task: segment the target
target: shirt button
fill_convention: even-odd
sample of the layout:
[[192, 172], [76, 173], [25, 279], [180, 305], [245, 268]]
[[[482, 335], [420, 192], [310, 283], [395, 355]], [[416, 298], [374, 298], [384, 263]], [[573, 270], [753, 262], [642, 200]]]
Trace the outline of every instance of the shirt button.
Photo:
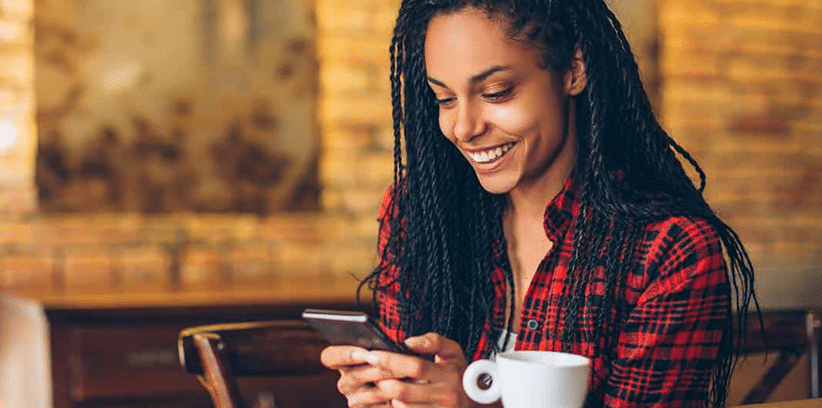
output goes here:
[[530, 319], [529, 321], [528, 319], [527, 325], [528, 329], [533, 330], [537, 330], [539, 327], [539, 323], [538, 321], [534, 319]]

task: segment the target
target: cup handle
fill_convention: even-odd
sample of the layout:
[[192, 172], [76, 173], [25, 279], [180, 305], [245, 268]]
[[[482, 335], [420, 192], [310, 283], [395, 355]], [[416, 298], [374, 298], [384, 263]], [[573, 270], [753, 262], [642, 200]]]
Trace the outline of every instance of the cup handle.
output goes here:
[[[467, 395], [476, 402], [483, 404], [490, 404], [500, 399], [500, 385], [497, 377], [497, 368], [495, 363], [489, 360], [481, 359], [470, 364], [465, 371], [463, 375], [463, 387]], [[480, 389], [477, 384], [479, 377], [483, 374], [489, 375], [492, 380], [491, 385], [487, 390]]]

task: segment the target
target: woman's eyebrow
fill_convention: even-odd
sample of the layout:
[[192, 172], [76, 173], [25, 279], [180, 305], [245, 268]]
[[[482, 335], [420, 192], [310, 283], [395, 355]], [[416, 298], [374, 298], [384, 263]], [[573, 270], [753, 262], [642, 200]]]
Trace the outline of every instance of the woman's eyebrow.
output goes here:
[[[471, 84], [475, 84], [480, 82], [486, 79], [491, 75], [498, 72], [503, 71], [510, 70], [511, 68], [507, 66], [495, 65], [473, 76], [469, 80]], [[433, 84], [443, 87], [448, 88], [443, 82], [429, 76], [428, 75], [427, 80]]]

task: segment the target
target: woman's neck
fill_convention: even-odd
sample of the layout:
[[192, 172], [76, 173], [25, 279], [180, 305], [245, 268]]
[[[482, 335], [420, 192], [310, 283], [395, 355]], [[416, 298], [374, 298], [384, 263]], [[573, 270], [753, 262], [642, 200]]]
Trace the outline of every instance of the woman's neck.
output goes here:
[[517, 218], [523, 217], [528, 218], [542, 218], [547, 206], [562, 189], [564, 186], [570, 173], [569, 171], [564, 177], [554, 180], [550, 183], [541, 183], [532, 185], [527, 188], [520, 188], [509, 192], [507, 210]]
[[572, 160], [560, 160], [559, 156], [555, 162], [558, 166], [550, 170], [541, 178], [530, 183], [524, 183], [511, 190], [507, 196], [507, 206], [506, 211], [516, 218], [542, 218], [549, 203], [561, 192], [568, 180], [574, 167], [576, 155], [575, 146], [564, 150], [560, 155], [569, 155]]

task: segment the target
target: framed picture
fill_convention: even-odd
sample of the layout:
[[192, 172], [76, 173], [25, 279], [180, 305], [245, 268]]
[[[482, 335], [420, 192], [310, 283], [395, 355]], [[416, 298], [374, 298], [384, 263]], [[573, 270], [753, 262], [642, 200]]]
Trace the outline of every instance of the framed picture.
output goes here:
[[303, 1], [233, 0], [38, 0], [35, 19], [36, 91], [38, 146], [36, 177], [40, 207], [42, 212], [97, 212], [130, 211], [146, 213], [193, 212], [245, 212], [265, 214], [281, 211], [314, 210], [320, 206], [317, 176], [319, 140], [316, 122], [317, 74], [314, 7]]

